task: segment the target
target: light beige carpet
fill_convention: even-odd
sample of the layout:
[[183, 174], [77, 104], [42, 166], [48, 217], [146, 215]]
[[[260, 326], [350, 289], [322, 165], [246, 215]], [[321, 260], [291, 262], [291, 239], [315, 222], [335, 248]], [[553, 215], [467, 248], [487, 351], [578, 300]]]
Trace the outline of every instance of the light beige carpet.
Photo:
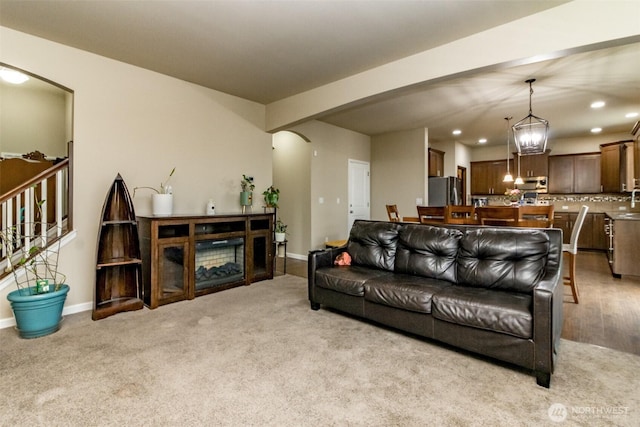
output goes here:
[[0, 426], [60, 425], [102, 426], [182, 426], [203, 425], [346, 426], [501, 425], [637, 425], [640, 418], [640, 357], [586, 344], [563, 341], [558, 365], [550, 389], [540, 388], [528, 373], [323, 309], [314, 313], [309, 307], [305, 280], [294, 276], [282, 276], [271, 280], [149, 310], [123, 313], [95, 322], [90, 320], [90, 312], [68, 316], [57, 334], [33, 340], [21, 340], [13, 329], [0, 330]]

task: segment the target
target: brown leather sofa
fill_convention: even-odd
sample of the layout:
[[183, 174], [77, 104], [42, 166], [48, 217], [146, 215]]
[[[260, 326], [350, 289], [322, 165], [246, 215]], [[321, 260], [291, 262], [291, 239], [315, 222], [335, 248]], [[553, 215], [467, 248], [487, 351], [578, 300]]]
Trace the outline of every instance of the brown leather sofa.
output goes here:
[[[343, 247], [310, 252], [308, 258], [308, 290], [311, 307], [315, 311], [324, 306], [516, 365], [534, 372], [539, 385], [548, 388], [558, 351], [562, 326], [562, 232], [558, 229], [495, 228], [478, 226], [441, 226], [371, 221], [355, 221], [347, 245]], [[343, 251], [349, 251], [352, 261], [350, 266], [334, 266], [334, 259]]]

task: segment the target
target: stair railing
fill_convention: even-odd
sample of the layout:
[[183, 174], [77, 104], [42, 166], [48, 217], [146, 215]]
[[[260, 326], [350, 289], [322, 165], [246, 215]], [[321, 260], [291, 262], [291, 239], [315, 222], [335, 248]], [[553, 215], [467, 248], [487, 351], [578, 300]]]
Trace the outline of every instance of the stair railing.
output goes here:
[[[4, 240], [0, 246], [0, 279], [11, 273], [11, 265], [15, 263], [15, 258], [19, 258], [29, 253], [32, 247], [44, 249], [54, 242], [59, 240], [72, 229], [70, 206], [70, 162], [67, 158], [30, 179], [18, 187], [0, 196], [0, 229], [6, 233], [8, 229], [18, 238], [19, 247], [8, 248]], [[35, 237], [24, 229], [27, 224], [39, 224], [40, 235]], [[47, 200], [49, 185], [55, 185], [55, 194], [52, 210], [49, 205], [52, 201]], [[12, 262], [8, 262], [7, 256], [12, 256]], [[53, 218], [48, 218], [51, 211]]]

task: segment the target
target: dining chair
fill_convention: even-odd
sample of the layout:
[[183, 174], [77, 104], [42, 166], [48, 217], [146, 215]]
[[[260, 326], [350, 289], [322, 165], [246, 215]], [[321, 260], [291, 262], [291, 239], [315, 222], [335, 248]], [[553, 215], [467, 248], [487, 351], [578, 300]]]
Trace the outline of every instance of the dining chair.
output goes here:
[[563, 255], [568, 253], [569, 259], [569, 276], [563, 277], [563, 283], [568, 286], [570, 286], [572, 292], [574, 303], [579, 304], [579, 296], [578, 287], [576, 281], [576, 265], [577, 247], [579, 235], [589, 208], [584, 204], [580, 209], [572, 230], [569, 244], [563, 244]]
[[444, 215], [445, 207], [443, 206], [438, 207], [432, 206], [417, 206], [417, 210], [418, 216], [420, 223], [444, 223]]
[[517, 227], [532, 228], [552, 228], [552, 222], [545, 218], [524, 218], [526, 219], [520, 219], [513, 225]]
[[478, 224], [475, 213], [475, 207], [471, 205], [446, 205], [444, 212], [444, 222], [447, 224]]
[[546, 220], [548, 223], [546, 227], [553, 227], [554, 209], [554, 205], [550, 204], [551, 205], [524, 205], [519, 207], [519, 221], [528, 220]]
[[397, 205], [393, 204], [394, 205], [386, 205], [386, 208], [390, 223], [391, 222], [400, 222], [400, 218], [398, 210]]
[[483, 225], [506, 226], [516, 226], [519, 219], [519, 207], [495, 206], [488, 206], [486, 207], [477, 207], [475, 210], [477, 218], [479, 224]]

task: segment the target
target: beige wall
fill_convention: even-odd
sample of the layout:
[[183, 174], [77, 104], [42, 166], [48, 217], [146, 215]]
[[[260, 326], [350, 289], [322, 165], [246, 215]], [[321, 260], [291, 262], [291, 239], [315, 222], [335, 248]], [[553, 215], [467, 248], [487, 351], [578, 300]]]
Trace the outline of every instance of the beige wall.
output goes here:
[[311, 161], [312, 153], [311, 144], [293, 132], [284, 131], [273, 134], [273, 185], [280, 190], [279, 208], [276, 215], [287, 225], [287, 255], [296, 254], [302, 255], [307, 253], [311, 239]]
[[67, 144], [70, 139], [67, 130], [68, 117], [67, 100], [68, 92], [45, 83], [37, 83], [18, 85], [0, 82], [0, 152], [20, 154], [31, 152], [37, 149], [50, 157], [65, 157], [67, 153]]
[[318, 121], [312, 121], [296, 126], [290, 129], [303, 135], [310, 140], [311, 155], [310, 220], [311, 228], [309, 232], [310, 240], [300, 248], [296, 247], [290, 253], [306, 259], [308, 250], [313, 249], [323, 248], [325, 240], [347, 239], [348, 223], [348, 160], [352, 159], [367, 162], [371, 162], [370, 154], [371, 146], [370, 138], [365, 135]]
[[[106, 193], [118, 172], [122, 175], [130, 191], [137, 186], [158, 186], [174, 166], [176, 171], [171, 183], [174, 189], [175, 213], [203, 213], [209, 197], [215, 199], [217, 212], [239, 212], [240, 179], [243, 173], [254, 176], [257, 189], [265, 188], [272, 183], [272, 137], [263, 131], [265, 112], [264, 106], [152, 72], [8, 29], [0, 26], [0, 61], [26, 70], [75, 90], [74, 137], [75, 145], [74, 218], [78, 237], [61, 251], [59, 268], [66, 273], [71, 288], [66, 306], [84, 307], [93, 301], [95, 281], [96, 245], [99, 218]], [[149, 213], [150, 196], [148, 191], [135, 196], [134, 202], [137, 215]], [[12, 317], [6, 295], [14, 286], [8, 286], [0, 292], [0, 320]]]
[[401, 216], [417, 216], [416, 205], [416, 198], [422, 198], [425, 205], [427, 200], [427, 151], [428, 131], [425, 127], [411, 130], [389, 133], [372, 137], [371, 144], [371, 218], [377, 220], [384, 220], [388, 219], [385, 207], [388, 204], [396, 204]]

